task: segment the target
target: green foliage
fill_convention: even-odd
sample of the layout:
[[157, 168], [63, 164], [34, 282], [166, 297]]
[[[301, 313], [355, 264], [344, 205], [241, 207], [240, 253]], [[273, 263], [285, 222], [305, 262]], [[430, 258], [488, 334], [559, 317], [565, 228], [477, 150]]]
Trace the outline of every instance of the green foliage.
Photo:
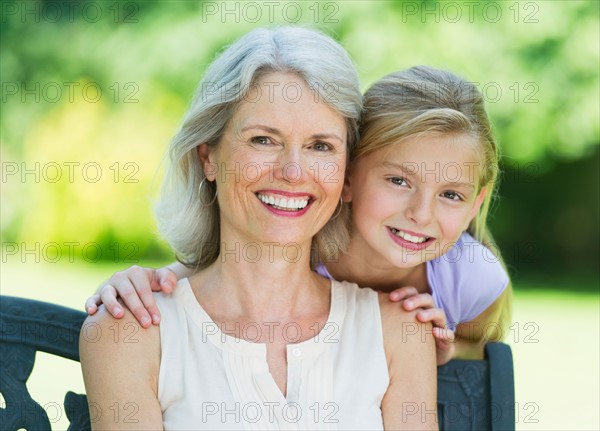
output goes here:
[[[140, 258], [157, 253], [149, 199], [158, 182], [157, 171], [163, 153], [180, 120], [205, 67], [223, 47], [255, 26], [296, 23], [315, 25], [338, 38], [355, 59], [365, 89], [384, 74], [420, 63], [453, 70], [476, 83], [484, 94], [509, 170], [531, 162], [551, 171], [557, 161], [582, 159], [592, 155], [599, 145], [599, 3], [595, 1], [487, 2], [429, 2], [363, 1], [341, 2], [277, 2], [278, 7], [255, 1], [256, 9], [243, 2], [82, 2], [2, 2], [1, 37], [2, 114], [0, 119], [3, 171], [2, 192], [2, 235], [5, 241], [28, 242], [98, 242], [106, 247], [115, 242], [136, 241]], [[101, 178], [89, 182], [94, 173], [89, 163], [95, 163], [101, 168]], [[34, 174], [21, 175], [24, 169], [35, 170], [40, 163], [38, 182]], [[62, 168], [62, 176], [56, 180], [53, 162]], [[499, 221], [498, 231], [508, 232]], [[73, 166], [73, 178], [69, 178], [69, 166]], [[17, 165], [19, 172], [7, 176]]]

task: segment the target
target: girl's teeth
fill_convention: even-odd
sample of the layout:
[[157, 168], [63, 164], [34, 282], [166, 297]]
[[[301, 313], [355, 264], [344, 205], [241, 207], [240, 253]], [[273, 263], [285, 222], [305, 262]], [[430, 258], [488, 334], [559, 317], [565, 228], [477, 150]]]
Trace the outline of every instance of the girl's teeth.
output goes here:
[[397, 236], [402, 238], [410, 242], [418, 244], [425, 242], [428, 238], [426, 237], [422, 237], [414, 236], [399, 230], [392, 228], [392, 232]]
[[308, 204], [308, 198], [302, 198], [288, 199], [284, 197], [281, 198], [277, 197], [258, 194], [259, 199], [264, 203], [275, 207], [278, 209], [295, 210], [299, 210], [305, 208]]

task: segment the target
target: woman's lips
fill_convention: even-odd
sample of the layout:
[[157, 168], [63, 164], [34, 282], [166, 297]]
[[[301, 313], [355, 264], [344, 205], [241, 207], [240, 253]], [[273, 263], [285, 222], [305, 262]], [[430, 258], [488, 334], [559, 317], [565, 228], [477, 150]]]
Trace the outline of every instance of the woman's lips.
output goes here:
[[304, 193], [294, 193], [282, 191], [260, 190], [262, 191], [255, 193], [261, 203], [274, 214], [290, 217], [300, 216], [307, 212], [314, 199], [311, 195]]

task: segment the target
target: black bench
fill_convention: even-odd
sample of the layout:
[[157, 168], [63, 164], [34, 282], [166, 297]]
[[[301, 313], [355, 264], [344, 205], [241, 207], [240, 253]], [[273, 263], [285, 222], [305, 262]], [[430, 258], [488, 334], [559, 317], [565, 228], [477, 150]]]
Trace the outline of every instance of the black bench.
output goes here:
[[[0, 410], [0, 431], [15, 431], [22, 428], [29, 430], [51, 430], [51, 425], [47, 414], [41, 406], [33, 400], [27, 390], [26, 383], [33, 369], [36, 351], [41, 351], [73, 360], [79, 361], [78, 343], [80, 330], [86, 316], [84, 312], [48, 303], [9, 296], [0, 296], [0, 390], [6, 403]], [[510, 347], [502, 343], [488, 343], [485, 349], [486, 359], [480, 361], [454, 360], [438, 369], [438, 417], [440, 430], [515, 430], [513, 365]], [[70, 423], [68, 430], [90, 430], [90, 425], [86, 396], [68, 391], [65, 397], [64, 408]], [[428, 414], [419, 410], [419, 406], [407, 406], [405, 414]]]

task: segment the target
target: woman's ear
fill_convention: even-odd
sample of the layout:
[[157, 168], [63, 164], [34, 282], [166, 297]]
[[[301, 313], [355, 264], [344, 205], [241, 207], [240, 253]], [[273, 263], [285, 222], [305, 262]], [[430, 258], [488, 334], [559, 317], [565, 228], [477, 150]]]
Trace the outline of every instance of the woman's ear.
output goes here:
[[216, 179], [217, 171], [217, 165], [214, 161], [211, 147], [208, 144], [205, 143], [198, 145], [197, 150], [198, 154], [204, 173], [206, 177], [209, 181], [213, 181]]

